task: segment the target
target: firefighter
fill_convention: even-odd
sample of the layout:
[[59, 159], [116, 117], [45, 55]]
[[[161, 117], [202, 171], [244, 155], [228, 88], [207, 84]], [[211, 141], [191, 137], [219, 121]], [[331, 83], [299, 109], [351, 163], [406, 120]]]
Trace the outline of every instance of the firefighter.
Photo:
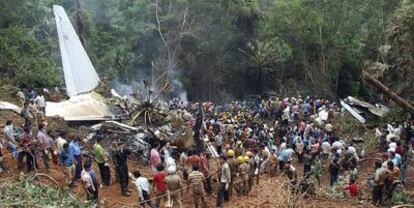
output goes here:
[[[238, 171], [238, 164], [239, 166], [237, 159], [235, 158], [235, 154], [234, 150], [230, 149], [227, 152], [229, 167], [230, 165], [231, 177], [232, 179], [236, 178], [236, 175]], [[230, 184], [229, 185], [229, 199], [231, 198], [233, 191], [234, 184], [234, 180], [231, 180]]]

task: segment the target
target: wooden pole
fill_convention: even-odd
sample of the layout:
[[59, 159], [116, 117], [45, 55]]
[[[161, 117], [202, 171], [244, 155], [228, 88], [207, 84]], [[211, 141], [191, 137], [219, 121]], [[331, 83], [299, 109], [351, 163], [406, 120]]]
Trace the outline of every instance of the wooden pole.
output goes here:
[[402, 98], [378, 80], [370, 75], [370, 74], [363, 70], [362, 73], [362, 78], [369, 84], [375, 87], [377, 90], [386, 95], [390, 98], [398, 105], [404, 109], [405, 109], [411, 113], [414, 114], [414, 106], [404, 99]]

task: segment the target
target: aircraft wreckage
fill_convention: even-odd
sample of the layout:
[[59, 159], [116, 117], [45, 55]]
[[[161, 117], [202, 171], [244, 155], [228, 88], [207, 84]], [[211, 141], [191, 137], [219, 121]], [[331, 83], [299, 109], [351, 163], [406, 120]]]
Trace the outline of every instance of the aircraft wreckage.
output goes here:
[[[47, 102], [46, 109], [46, 117], [61, 117], [67, 122], [101, 122], [90, 127], [90, 132], [86, 139], [89, 141], [99, 136], [106, 138], [109, 144], [112, 138], [116, 136], [123, 139], [128, 142], [128, 147], [143, 158], [147, 158], [152, 141], [158, 141], [161, 143], [170, 143], [176, 146], [180, 150], [190, 149], [196, 147], [209, 150], [213, 157], [218, 156], [214, 149], [202, 139], [194, 137], [193, 130], [200, 131], [201, 125], [196, 125], [195, 129], [188, 127], [185, 122], [195, 120], [194, 115], [185, 110], [179, 110], [173, 111], [168, 109], [166, 105], [149, 100], [143, 101], [138, 99], [122, 97], [113, 89], [105, 96], [95, 91], [102, 83], [76, 33], [63, 7], [54, 4], [53, 9], [55, 17], [58, 34], [62, 63], [67, 94], [70, 99], [60, 102]], [[202, 117], [198, 116], [199, 122], [202, 122]], [[202, 115], [201, 111], [198, 115]]]

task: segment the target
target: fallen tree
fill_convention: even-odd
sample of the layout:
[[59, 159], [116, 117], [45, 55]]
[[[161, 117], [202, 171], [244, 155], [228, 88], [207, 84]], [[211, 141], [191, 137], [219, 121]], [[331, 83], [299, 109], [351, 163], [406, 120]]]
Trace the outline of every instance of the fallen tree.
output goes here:
[[391, 99], [398, 105], [404, 109], [405, 109], [411, 113], [414, 114], [414, 106], [404, 99], [402, 98], [386, 86], [377, 79], [372, 76], [367, 72], [366, 71], [362, 71], [362, 78], [369, 84], [373, 86], [379, 91], [387, 96]]

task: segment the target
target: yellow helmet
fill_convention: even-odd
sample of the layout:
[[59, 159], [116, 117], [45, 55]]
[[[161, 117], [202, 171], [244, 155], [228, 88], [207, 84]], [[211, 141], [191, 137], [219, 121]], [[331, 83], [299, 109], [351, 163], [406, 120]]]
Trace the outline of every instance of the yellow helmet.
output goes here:
[[236, 154], [235, 153], [234, 150], [230, 149], [227, 151], [227, 156], [232, 157]]
[[247, 155], [243, 157], [244, 162], [248, 162], [250, 158], [249, 159], [249, 155], [248, 157]]
[[238, 156], [237, 159], [239, 163], [243, 163], [244, 161], [244, 160], [243, 156]]
[[251, 157], [253, 156], [253, 153], [251, 151], [247, 151], [246, 154], [246, 156]]

